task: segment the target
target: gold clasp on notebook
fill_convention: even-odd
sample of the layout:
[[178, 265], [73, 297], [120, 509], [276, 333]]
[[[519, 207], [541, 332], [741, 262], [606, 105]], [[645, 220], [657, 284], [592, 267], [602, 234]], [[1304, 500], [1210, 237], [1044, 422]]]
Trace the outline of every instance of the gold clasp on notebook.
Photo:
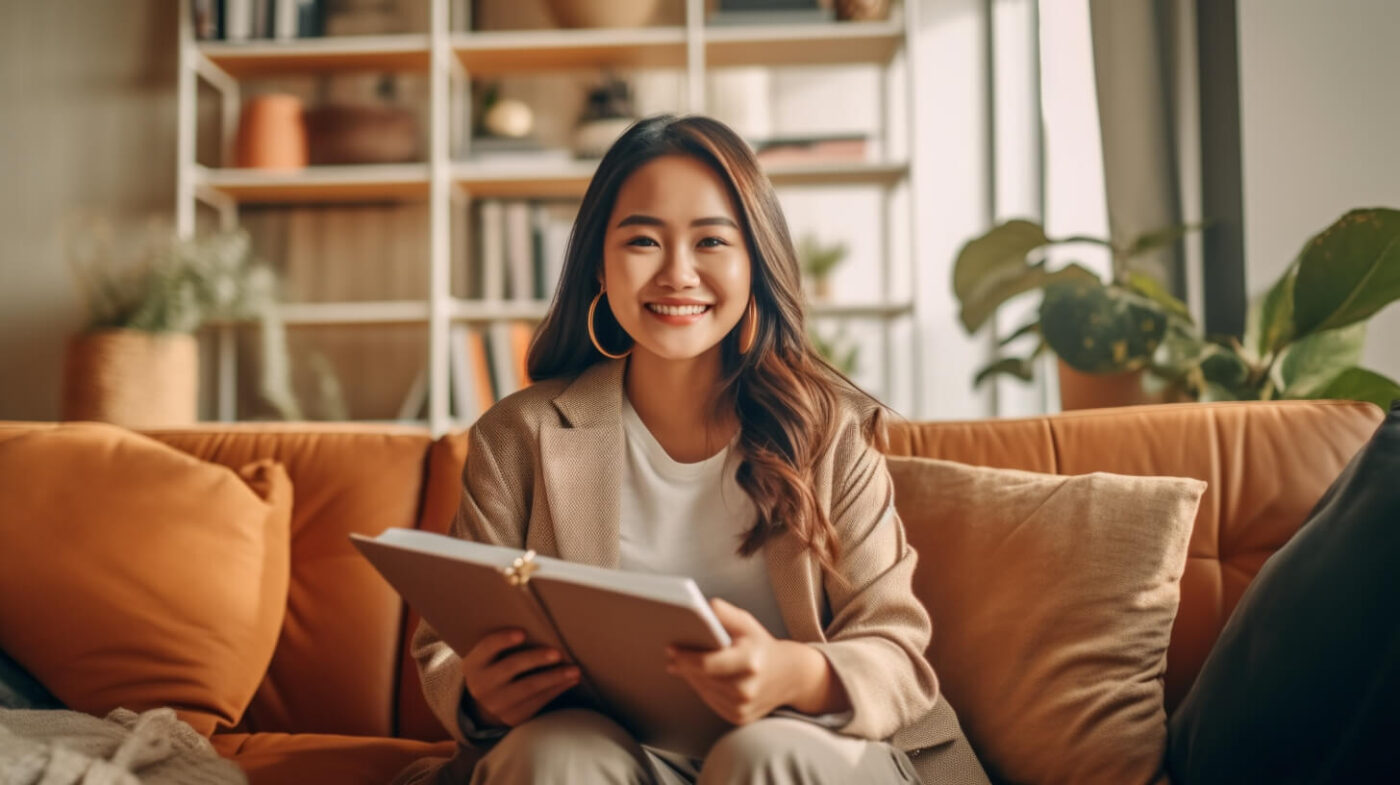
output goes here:
[[531, 549], [526, 551], [522, 556], [516, 558], [510, 567], [502, 570], [511, 586], [522, 586], [528, 583], [531, 575], [539, 568], [538, 563], [534, 562], [535, 551]]

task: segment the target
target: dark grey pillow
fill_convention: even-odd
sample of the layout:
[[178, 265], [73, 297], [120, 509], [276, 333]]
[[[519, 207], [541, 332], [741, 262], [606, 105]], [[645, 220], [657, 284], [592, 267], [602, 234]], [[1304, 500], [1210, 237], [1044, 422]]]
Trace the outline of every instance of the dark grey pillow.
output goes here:
[[0, 650], [0, 707], [12, 709], [60, 709], [65, 708], [42, 684], [26, 671], [23, 667], [4, 652]]
[[1189, 693], [1170, 720], [1168, 768], [1176, 785], [1227, 783], [1316, 783], [1373, 782], [1378, 773], [1400, 771], [1400, 746], [1393, 734], [1400, 714], [1400, 402], [1396, 400], [1379, 429], [1330, 486], [1297, 534], [1267, 561], [1236, 607]]

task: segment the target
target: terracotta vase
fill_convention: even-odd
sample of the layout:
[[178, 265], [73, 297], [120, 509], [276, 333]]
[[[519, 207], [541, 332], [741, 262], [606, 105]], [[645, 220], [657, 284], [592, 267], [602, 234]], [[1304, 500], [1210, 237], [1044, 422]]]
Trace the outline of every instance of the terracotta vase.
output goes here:
[[654, 16], [658, 5], [658, 0], [548, 0], [548, 6], [557, 23], [562, 27], [579, 28], [615, 28], [638, 27], [648, 24]]
[[269, 94], [255, 97], [246, 102], [240, 115], [236, 141], [235, 160], [238, 167], [280, 170], [300, 169], [308, 164], [308, 144], [301, 99], [292, 94]]
[[197, 340], [191, 335], [180, 333], [152, 333], [138, 330], [112, 329], [78, 334], [69, 340], [65, 357], [62, 414], [64, 420], [94, 420], [135, 428], [189, 425], [197, 421], [199, 364]]
[[1062, 360], [1057, 358], [1057, 366], [1062, 410], [1102, 408], [1162, 402], [1161, 396], [1154, 396], [1143, 389], [1143, 370], [1110, 374], [1090, 374], [1077, 371]]

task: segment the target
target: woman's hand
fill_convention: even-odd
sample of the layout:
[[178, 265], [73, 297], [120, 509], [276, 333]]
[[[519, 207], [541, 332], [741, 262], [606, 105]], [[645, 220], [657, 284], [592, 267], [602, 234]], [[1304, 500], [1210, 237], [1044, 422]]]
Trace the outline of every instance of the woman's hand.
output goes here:
[[523, 642], [524, 634], [520, 630], [502, 629], [485, 636], [462, 658], [461, 665], [465, 686], [473, 700], [476, 718], [486, 725], [514, 727], [528, 720], [553, 699], [579, 682], [578, 667], [571, 665], [557, 665], [560, 659], [559, 652], [549, 647], [533, 647], [502, 656], [506, 650]]
[[820, 652], [795, 641], [774, 639], [758, 620], [746, 611], [720, 599], [711, 599], [711, 605], [718, 619], [733, 640], [729, 647], [710, 651], [690, 650], [668, 647], [668, 672], [685, 679], [701, 698], [721, 717], [737, 725], [743, 725], [766, 716], [778, 707], [787, 705], [805, 713], [814, 714], [843, 710], [846, 698], [826, 659]]

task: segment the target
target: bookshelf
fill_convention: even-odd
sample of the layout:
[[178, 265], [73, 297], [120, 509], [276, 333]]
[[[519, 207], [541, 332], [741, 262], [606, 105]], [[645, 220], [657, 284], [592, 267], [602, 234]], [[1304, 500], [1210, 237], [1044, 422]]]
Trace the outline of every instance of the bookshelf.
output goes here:
[[[538, 297], [462, 296], [454, 287], [455, 249], [470, 244], [473, 225], [461, 219], [475, 206], [491, 200], [579, 199], [584, 193], [596, 163], [585, 161], [506, 163], [454, 157], [454, 123], [464, 116], [460, 102], [469, 79], [610, 69], [663, 68], [681, 71], [683, 84], [674, 112], [705, 112], [706, 75], [722, 67], [872, 64], [880, 68], [880, 132], [871, 140], [869, 161], [774, 164], [764, 167], [778, 189], [855, 186], [878, 191], [883, 205], [879, 259], [851, 259], [879, 278], [881, 295], [869, 300], [814, 303], [808, 312], [816, 320], [853, 320], [878, 324], [884, 337], [878, 359], [886, 389], [874, 391], [889, 400], [897, 383], [895, 369], [902, 368], [910, 406], [920, 358], [911, 339], [905, 357], [892, 346], [891, 330], [902, 323], [914, 333], [918, 232], [913, 193], [913, 72], [907, 65], [912, 3], [895, 4], [888, 21], [774, 25], [706, 26], [704, 0], [683, 0], [683, 24], [632, 29], [567, 29], [472, 31], [468, 19], [454, 18], [454, 0], [402, 0], [426, 4], [428, 32], [236, 42], [194, 40], [187, 2], [180, 2], [176, 227], [183, 236], [194, 233], [199, 206], [211, 208], [219, 224], [234, 227], [247, 207], [401, 202], [422, 205], [426, 212], [427, 295], [421, 298], [285, 304], [281, 314], [288, 328], [349, 329], [356, 325], [415, 325], [427, 331], [427, 356], [414, 388], [426, 399], [426, 419], [404, 411], [400, 415], [439, 434], [471, 424], [455, 412], [454, 343], [464, 327], [489, 333], [495, 325], [537, 324], [548, 308]], [[312, 167], [289, 172], [233, 168], [230, 153], [245, 80], [337, 72], [420, 73], [427, 81], [426, 151], [420, 163]], [[238, 324], [212, 327], [213, 416], [220, 421], [238, 419]], [[199, 80], [211, 86], [221, 105], [219, 128], [200, 128]], [[220, 138], [221, 166], [196, 160], [197, 135], [213, 131]], [[895, 210], [905, 213], [901, 221], [889, 220]], [[890, 108], [901, 99], [906, 103], [902, 112]]]

